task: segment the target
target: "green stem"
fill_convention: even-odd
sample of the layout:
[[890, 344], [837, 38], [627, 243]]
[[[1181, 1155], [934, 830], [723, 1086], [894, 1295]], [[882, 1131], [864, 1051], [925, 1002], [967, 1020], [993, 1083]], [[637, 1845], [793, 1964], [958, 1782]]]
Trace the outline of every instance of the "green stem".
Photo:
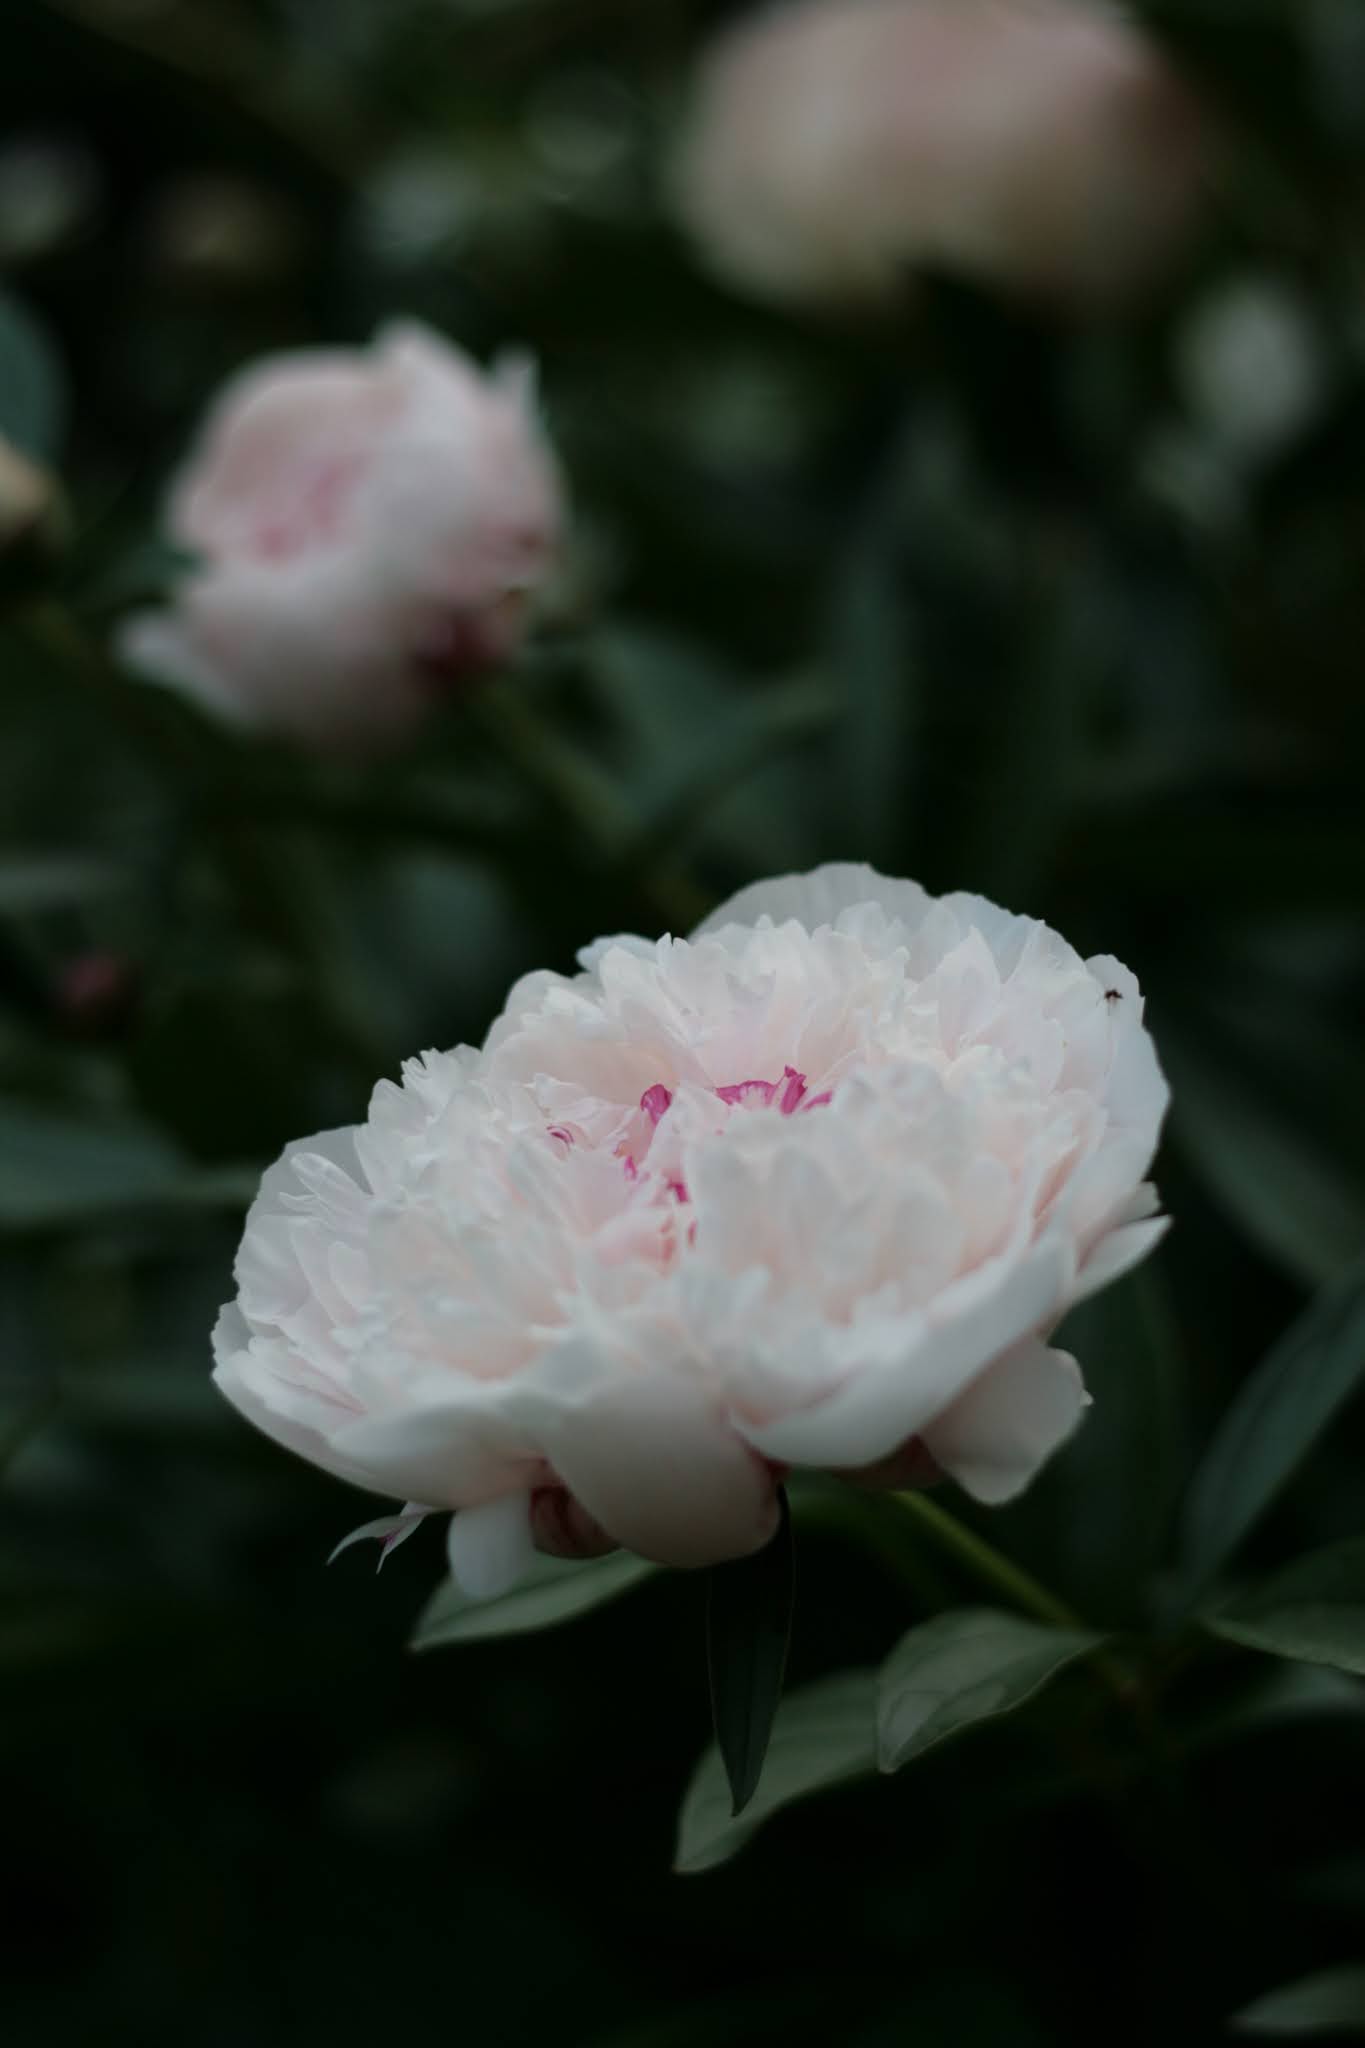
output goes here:
[[[628, 857], [640, 834], [636, 810], [607, 773], [538, 717], [533, 707], [513, 687], [487, 688], [471, 700], [471, 713], [497, 748], [531, 786], [541, 791], [606, 866]], [[676, 871], [637, 872], [637, 884], [672, 931], [688, 931], [710, 909], [712, 900]]]
[[730, 746], [721, 760], [710, 759], [677, 790], [648, 824], [629, 839], [619, 860], [623, 873], [651, 871], [674, 850], [737, 785], [787, 752], [831, 731], [836, 722], [838, 706], [826, 691], [792, 690], [763, 723]]
[[[944, 1554], [961, 1564], [977, 1579], [1022, 1612], [1048, 1626], [1089, 1634], [1094, 1632], [1076, 1611], [1030, 1574], [921, 1492], [897, 1492], [889, 1497], [928, 1534]], [[1136, 1714], [1142, 1712], [1142, 1688], [1123, 1660], [1107, 1649], [1100, 1649], [1091, 1662], [1117, 1699]]]
[[470, 712], [499, 750], [594, 846], [611, 851], [627, 841], [635, 825], [633, 809], [611, 779], [592, 761], [543, 721], [514, 687], [490, 686], [470, 699]]
[[254, 788], [223, 800], [222, 809], [231, 816], [272, 824], [301, 825], [336, 838], [406, 842], [435, 846], [459, 859], [507, 861], [515, 856], [516, 842], [497, 806], [477, 807], [467, 792], [461, 792], [458, 804], [428, 797], [327, 791], [302, 783], [296, 787]]
[[335, 1041], [368, 1087], [397, 1064], [368, 994], [366, 978], [354, 956], [351, 936], [326, 860], [308, 834], [286, 830], [262, 833], [237, 827], [222, 837], [234, 880], [263, 925], [285, 952], [293, 955], [319, 995]]
[[194, 786], [197, 799], [202, 799], [212, 782], [205, 753], [189, 734], [164, 717], [149, 686], [129, 680], [96, 640], [55, 599], [40, 599], [5, 622], [45, 661], [53, 664], [80, 687], [178, 787]]
[[891, 1496], [899, 1508], [910, 1516], [940, 1549], [964, 1566], [977, 1579], [1005, 1598], [1013, 1606], [1050, 1626], [1083, 1631], [1086, 1625], [1074, 1611], [1030, 1574], [920, 1492], [897, 1492]]
[[4, 1475], [27, 1443], [50, 1419], [60, 1405], [60, 1396], [56, 1388], [41, 1394], [16, 1416], [0, 1425], [0, 1476]]
[[14, 621], [30, 645], [93, 696], [103, 710], [118, 721], [165, 778], [195, 832], [212, 847], [234, 891], [246, 926], [259, 930], [299, 963], [319, 990], [339, 1046], [368, 1083], [391, 1066], [382, 1031], [376, 1029], [361, 979], [349, 963], [344, 923], [333, 900], [328, 871], [301, 834], [261, 832], [243, 814], [242, 791], [232, 786], [206, 748], [172, 718], [163, 718], [153, 691], [125, 675], [102, 647], [57, 602], [45, 600], [29, 608]]

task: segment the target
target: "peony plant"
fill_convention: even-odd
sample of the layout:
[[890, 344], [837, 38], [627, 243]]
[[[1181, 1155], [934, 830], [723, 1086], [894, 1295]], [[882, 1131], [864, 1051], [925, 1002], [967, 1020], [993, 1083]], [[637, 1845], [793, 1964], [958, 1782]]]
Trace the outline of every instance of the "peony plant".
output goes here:
[[746, 888], [685, 939], [607, 938], [585, 950], [577, 976], [535, 973], [518, 984], [482, 1048], [425, 1054], [375, 1091], [366, 1123], [294, 1144], [267, 1175], [249, 1215], [235, 1271], [239, 1290], [213, 1335], [218, 1387], [248, 1419], [284, 1446], [361, 1487], [407, 1499], [404, 1510], [359, 1532], [399, 1542], [428, 1514], [448, 1511], [451, 1572], [467, 1594], [486, 1599], [514, 1587], [541, 1553], [582, 1560], [621, 1547], [657, 1564], [692, 1568], [752, 1557], [785, 1531], [782, 1484], [793, 1471], [835, 1473], [878, 1487], [946, 1475], [986, 1504], [1013, 1497], [1080, 1422], [1087, 1400], [1078, 1363], [1047, 1340], [1066, 1310], [1144, 1257], [1166, 1228], [1147, 1177], [1168, 1097], [1132, 974], [1108, 956], [1085, 961], [1053, 930], [969, 894], [941, 898], [853, 864]]

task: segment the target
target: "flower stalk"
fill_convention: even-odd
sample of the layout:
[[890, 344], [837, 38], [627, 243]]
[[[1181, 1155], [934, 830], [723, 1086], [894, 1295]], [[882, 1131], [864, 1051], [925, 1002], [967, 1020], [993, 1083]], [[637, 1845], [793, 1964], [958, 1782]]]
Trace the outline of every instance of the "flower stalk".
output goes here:
[[1049, 1626], [1081, 1630], [1087, 1625], [1069, 1606], [1034, 1577], [921, 1492], [897, 1492], [891, 1496], [899, 1508], [909, 1515], [939, 1548], [1016, 1609]]

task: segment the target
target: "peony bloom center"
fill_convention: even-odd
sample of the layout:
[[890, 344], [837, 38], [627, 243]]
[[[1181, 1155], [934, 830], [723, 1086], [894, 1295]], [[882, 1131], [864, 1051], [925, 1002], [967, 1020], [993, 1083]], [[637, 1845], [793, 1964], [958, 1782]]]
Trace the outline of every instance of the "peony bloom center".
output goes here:
[[[655, 1082], [641, 1094], [637, 1112], [628, 1119], [624, 1133], [614, 1137], [612, 1151], [620, 1161], [628, 1187], [657, 1202], [686, 1203], [691, 1201], [686, 1180], [675, 1165], [651, 1163], [656, 1136], [673, 1103], [673, 1091], [665, 1082]], [[752, 1079], [714, 1087], [710, 1094], [728, 1109], [776, 1109], [784, 1118], [825, 1105], [833, 1099], [830, 1089], [811, 1095], [806, 1076], [788, 1064], [777, 1080]], [[565, 1153], [580, 1143], [584, 1134], [562, 1123], [548, 1126], [548, 1137]], [[676, 1244], [671, 1234], [667, 1246], [670, 1255]]]
[[1167, 1096], [1132, 975], [1108, 955], [1085, 961], [1052, 930], [969, 895], [940, 898], [858, 867], [832, 867], [747, 890], [688, 939], [607, 938], [587, 951], [579, 975], [532, 974], [518, 984], [482, 1048], [427, 1054], [377, 1089], [365, 1124], [304, 1142], [268, 1176], [238, 1259], [239, 1297], [217, 1333], [219, 1384], [261, 1427], [355, 1482], [433, 1510], [454, 1509], [451, 1561], [471, 1589], [513, 1577], [534, 1543], [563, 1555], [617, 1542], [670, 1565], [702, 1564], [755, 1550], [774, 1526], [776, 1470], [798, 1467], [914, 1478], [907, 1461], [943, 1471], [985, 1502], [1015, 1494], [1079, 1421], [1086, 1398], [1076, 1362], [1047, 1341], [1068, 1307], [1143, 1257], [1165, 1228], [1147, 1174]]

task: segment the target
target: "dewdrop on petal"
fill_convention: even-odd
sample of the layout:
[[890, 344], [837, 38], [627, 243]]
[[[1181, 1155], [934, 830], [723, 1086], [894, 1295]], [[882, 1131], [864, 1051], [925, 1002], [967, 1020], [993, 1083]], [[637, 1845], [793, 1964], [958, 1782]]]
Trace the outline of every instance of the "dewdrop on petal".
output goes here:
[[275, 1440], [356, 1485], [408, 1504], [373, 1533], [405, 1535], [419, 1511], [448, 1512], [455, 1577], [478, 1596], [514, 1584], [538, 1546], [562, 1557], [621, 1545], [670, 1566], [699, 1566], [754, 1551], [773, 1533], [780, 1480], [793, 1466], [894, 1479], [940, 1469], [985, 1503], [1015, 1495], [1078, 1424], [1087, 1400], [1077, 1362], [1048, 1343], [1066, 1309], [1144, 1257], [1166, 1228], [1147, 1177], [1168, 1097], [1131, 973], [1110, 957], [1083, 961], [1057, 933], [972, 895], [933, 897], [861, 866], [832, 866], [746, 888], [687, 939], [608, 938], [585, 950], [579, 975], [533, 974], [517, 984], [482, 1048], [425, 1054], [376, 1090], [365, 1123], [294, 1144], [264, 1178], [236, 1262], [237, 1295], [215, 1330], [216, 1381], [230, 1401]]

